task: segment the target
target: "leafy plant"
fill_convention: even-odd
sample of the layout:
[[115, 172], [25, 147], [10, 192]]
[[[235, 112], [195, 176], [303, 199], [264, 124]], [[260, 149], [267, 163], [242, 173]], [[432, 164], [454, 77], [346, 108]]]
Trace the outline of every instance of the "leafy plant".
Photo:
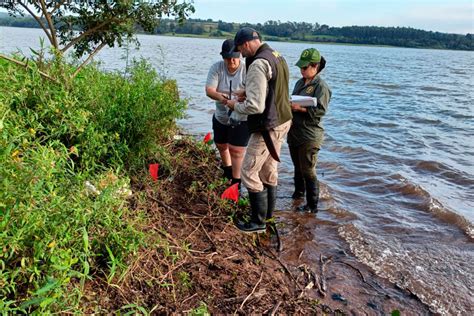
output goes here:
[[[144, 235], [139, 229], [142, 217], [139, 211], [132, 212], [128, 207], [127, 197], [130, 193], [130, 177], [144, 168], [149, 160], [156, 159], [166, 160], [165, 151], [159, 147], [158, 140], [174, 131], [176, 118], [183, 116], [185, 104], [177, 98], [176, 83], [160, 78], [145, 62], [136, 62], [132, 67], [130, 77], [124, 77], [117, 73], [103, 73], [93, 65], [89, 66], [73, 81], [67, 84], [40, 80], [38, 66], [32, 63], [30, 72], [22, 70], [0, 59], [0, 250], [0, 310], [5, 313], [41, 313], [80, 310], [81, 290], [70, 290], [77, 285], [81, 288], [95, 274], [100, 273], [108, 276], [110, 283], [124, 270], [130, 255], [146, 242]], [[51, 69], [67, 69], [72, 66], [51, 64]]]
[[199, 306], [192, 310], [191, 309], [190, 315], [197, 316], [209, 316], [210, 314], [208, 310], [207, 305], [203, 302], [201, 302]]

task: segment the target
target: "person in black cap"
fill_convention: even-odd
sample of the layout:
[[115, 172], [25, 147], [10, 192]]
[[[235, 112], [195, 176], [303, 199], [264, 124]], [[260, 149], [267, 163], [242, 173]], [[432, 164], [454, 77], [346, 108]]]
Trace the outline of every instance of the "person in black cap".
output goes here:
[[228, 39], [223, 42], [221, 52], [222, 60], [212, 65], [208, 74], [205, 90], [207, 96], [216, 101], [216, 109], [212, 119], [212, 123], [214, 134], [214, 141], [221, 156], [225, 178], [232, 179], [232, 183], [240, 183], [242, 163], [245, 151], [249, 138], [247, 123], [247, 116], [240, 116], [237, 121], [235, 120], [231, 122], [226, 104], [231, 97], [231, 91], [243, 90], [246, 74], [246, 69], [243, 62], [240, 59], [240, 53], [231, 51], [235, 42], [231, 39]]
[[293, 123], [288, 134], [288, 143], [291, 157], [294, 167], [294, 180], [295, 190], [291, 198], [296, 200], [304, 197], [306, 192], [306, 205], [296, 210], [315, 213], [319, 210], [317, 208], [319, 197], [319, 184], [316, 173], [316, 168], [318, 153], [321, 147], [323, 141], [324, 131], [321, 120], [328, 108], [332, 93], [329, 87], [319, 74], [325, 68], [326, 62], [324, 58], [317, 49], [313, 48], [303, 50], [296, 66], [300, 68], [302, 78], [296, 82], [292, 94], [316, 98], [316, 104], [314, 106], [304, 107], [295, 102], [292, 103], [293, 117]]
[[242, 182], [248, 191], [251, 209], [250, 222], [237, 221], [236, 227], [243, 232], [264, 232], [266, 228], [266, 221], [272, 217], [276, 202], [276, 193], [278, 177], [277, 168], [281, 146], [291, 124], [292, 114], [289, 99], [289, 71], [286, 61], [280, 54], [265, 43], [261, 42], [259, 34], [254, 29], [246, 27], [238, 31], [234, 39], [234, 51], [239, 51], [246, 59], [247, 74], [245, 92], [245, 99], [227, 101], [227, 106], [238, 114], [247, 114], [249, 131], [251, 135], [242, 166]]

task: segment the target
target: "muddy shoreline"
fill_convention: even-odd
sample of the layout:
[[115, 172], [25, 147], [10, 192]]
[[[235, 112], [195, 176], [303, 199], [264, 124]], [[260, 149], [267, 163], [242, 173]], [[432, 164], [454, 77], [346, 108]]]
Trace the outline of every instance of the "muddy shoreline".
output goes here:
[[356, 260], [355, 256], [351, 253], [348, 245], [338, 234], [338, 226], [335, 222], [319, 219], [314, 214], [301, 214], [289, 211], [281, 211], [276, 214], [283, 227], [279, 229], [282, 237], [283, 250], [280, 257], [288, 266], [293, 268], [294, 275], [301, 271], [301, 265], [319, 275], [320, 282], [324, 278], [327, 288], [326, 295], [322, 295], [317, 286], [305, 291], [309, 297], [319, 300], [323, 304], [328, 306], [333, 310], [340, 310], [347, 314], [387, 315], [398, 309], [403, 314], [430, 314], [428, 307], [419, 301], [417, 297], [391, 283], [387, 280], [379, 277], [367, 267]]
[[221, 178], [218, 163], [212, 150], [186, 138], [179, 141], [169, 141], [168, 150], [174, 158], [168, 170], [164, 169], [158, 182], [134, 180], [134, 196], [131, 201], [131, 207], [147, 214], [141, 230], [150, 237], [148, 243], [136, 254], [130, 258], [129, 266], [120, 276], [108, 281], [106, 277], [98, 277], [86, 284], [83, 305], [95, 311], [106, 312], [144, 312], [151, 314], [188, 313], [235, 314], [286, 314], [387, 315], [398, 309], [402, 314], [430, 314], [429, 309], [414, 296], [379, 277], [355, 259], [337, 232], [337, 224], [308, 214], [300, 214], [287, 210], [276, 211], [276, 223], [283, 251], [277, 252], [277, 237], [269, 231], [265, 234], [242, 234], [232, 225], [232, 219], [246, 212], [245, 208], [220, 199], [220, 195], [227, 185], [214, 179]]

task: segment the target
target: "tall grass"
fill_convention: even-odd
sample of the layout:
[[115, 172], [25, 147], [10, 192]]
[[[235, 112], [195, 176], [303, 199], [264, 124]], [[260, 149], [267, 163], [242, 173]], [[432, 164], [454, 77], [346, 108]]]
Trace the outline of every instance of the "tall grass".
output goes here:
[[[175, 120], [183, 116], [185, 104], [179, 100], [175, 82], [162, 80], [146, 62], [135, 63], [128, 78], [116, 73], [104, 73], [94, 66], [86, 67], [74, 81], [56, 83], [42, 79], [36, 70], [24, 69], [0, 60], [0, 303], [0, 310], [3, 314], [77, 310], [85, 281], [97, 274], [111, 275], [126, 266], [126, 258], [145, 242], [143, 234], [137, 228], [141, 214], [133, 213], [127, 206], [125, 190], [129, 185], [129, 176], [140, 170], [160, 151], [158, 139], [173, 131]], [[94, 194], [86, 181], [97, 188]]]

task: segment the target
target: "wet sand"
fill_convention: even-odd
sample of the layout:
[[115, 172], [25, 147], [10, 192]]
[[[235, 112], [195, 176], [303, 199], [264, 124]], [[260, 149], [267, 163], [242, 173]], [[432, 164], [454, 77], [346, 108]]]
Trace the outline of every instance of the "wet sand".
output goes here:
[[384, 279], [377, 276], [366, 266], [357, 261], [346, 242], [337, 234], [338, 225], [331, 221], [318, 219], [318, 215], [307, 213], [300, 213], [289, 210], [276, 213], [279, 230], [281, 236], [283, 249], [280, 255], [282, 260], [305, 287], [308, 282], [305, 278], [305, 268], [317, 275], [321, 284], [325, 283], [327, 287], [326, 295], [323, 296], [316, 285], [305, 291], [312, 298], [319, 300], [321, 304], [329, 306], [333, 311], [339, 310], [347, 314], [358, 315], [386, 315], [397, 309], [404, 315], [421, 315], [430, 314], [428, 307], [419, 301], [417, 297]]

